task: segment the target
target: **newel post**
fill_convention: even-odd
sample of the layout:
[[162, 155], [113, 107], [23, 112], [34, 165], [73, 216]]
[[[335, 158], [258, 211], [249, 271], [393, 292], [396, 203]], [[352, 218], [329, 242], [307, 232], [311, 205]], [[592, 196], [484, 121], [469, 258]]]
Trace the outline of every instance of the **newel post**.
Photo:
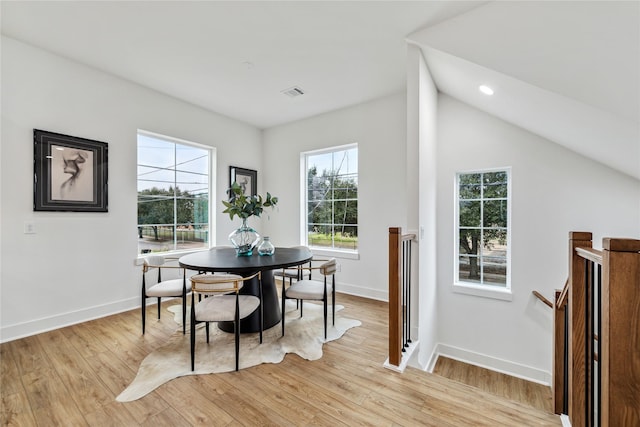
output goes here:
[[569, 232], [569, 275], [568, 326], [569, 335], [568, 340], [568, 410], [571, 423], [575, 427], [585, 426], [587, 421], [585, 412], [586, 404], [585, 398], [587, 385], [585, 360], [586, 356], [585, 344], [586, 324], [586, 295], [584, 259], [576, 253], [576, 248], [580, 247], [587, 248], [592, 248], [592, 232]]
[[554, 301], [554, 320], [553, 325], [554, 329], [553, 336], [553, 353], [554, 357], [553, 370], [553, 376], [552, 393], [553, 397], [554, 413], [559, 414], [563, 413], [565, 401], [564, 391], [565, 383], [565, 360], [564, 358], [566, 349], [565, 346], [565, 335], [566, 331], [565, 314], [567, 309], [566, 305], [560, 305], [560, 301], [561, 291], [556, 289]]
[[640, 426], [640, 240], [604, 238], [603, 243], [602, 311], [601, 338], [602, 342], [601, 369], [602, 387], [601, 426]]
[[400, 296], [399, 288], [401, 281], [400, 256], [401, 240], [402, 232], [400, 227], [389, 227], [389, 284], [389, 308], [388, 312], [389, 320], [389, 365], [400, 366], [402, 345], [401, 339], [402, 335], [402, 325], [400, 321], [400, 316], [402, 312], [402, 304]]

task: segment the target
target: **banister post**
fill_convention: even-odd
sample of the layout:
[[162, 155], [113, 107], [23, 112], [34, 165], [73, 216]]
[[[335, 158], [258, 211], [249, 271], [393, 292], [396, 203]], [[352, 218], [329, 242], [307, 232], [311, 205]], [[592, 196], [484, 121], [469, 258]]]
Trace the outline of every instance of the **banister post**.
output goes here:
[[602, 303], [601, 350], [601, 390], [602, 394], [601, 413], [601, 426], [640, 426], [640, 244], [640, 240], [604, 238], [603, 243]]
[[389, 227], [389, 234], [389, 297], [389, 365], [400, 366], [402, 345], [401, 339], [402, 337], [402, 325], [400, 319], [402, 309], [399, 288], [401, 280], [400, 257], [401, 240], [402, 232], [400, 227]]
[[554, 329], [553, 355], [554, 355], [552, 392], [553, 398], [554, 413], [561, 414], [564, 408], [564, 395], [565, 379], [564, 375], [565, 367], [565, 361], [564, 357], [565, 351], [565, 335], [566, 331], [565, 316], [566, 306], [560, 306], [559, 302], [561, 291], [556, 290], [555, 295], [553, 308], [554, 314], [554, 321], [553, 325]]
[[586, 380], [585, 348], [586, 320], [586, 306], [585, 301], [586, 297], [584, 260], [576, 252], [576, 248], [581, 247], [592, 248], [592, 232], [577, 232], [569, 232], [569, 275], [568, 326], [569, 330], [568, 345], [568, 413], [572, 426], [577, 427], [585, 426], [587, 421], [585, 412], [586, 406], [585, 398], [587, 385]]

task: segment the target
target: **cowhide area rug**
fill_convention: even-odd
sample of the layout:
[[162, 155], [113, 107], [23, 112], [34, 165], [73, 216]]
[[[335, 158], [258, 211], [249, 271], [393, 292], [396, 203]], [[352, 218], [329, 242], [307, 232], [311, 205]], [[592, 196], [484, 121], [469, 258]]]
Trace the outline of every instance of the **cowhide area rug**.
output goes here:
[[[189, 326], [187, 326], [187, 333], [183, 336], [181, 325], [174, 333], [166, 344], [152, 352], [142, 361], [135, 380], [115, 399], [121, 403], [139, 399], [163, 384], [177, 377], [188, 375], [230, 372], [235, 370], [235, 353], [234, 334], [220, 331], [213, 322], [210, 328], [210, 343], [206, 343], [204, 324], [199, 324], [196, 331], [195, 371], [191, 371], [190, 361]], [[304, 303], [304, 315], [301, 319], [294, 300], [288, 300], [286, 307], [285, 337], [281, 336], [281, 323], [263, 332], [263, 344], [259, 343], [259, 333], [241, 334], [240, 345], [239, 368], [244, 369], [264, 363], [280, 363], [287, 353], [294, 353], [307, 360], [316, 360], [321, 358], [324, 339], [323, 312], [322, 305], [311, 303]], [[339, 339], [348, 329], [361, 325], [360, 321], [343, 317], [339, 314], [343, 307], [336, 304], [336, 313], [335, 326], [331, 324], [331, 306], [328, 311], [328, 329], [326, 342]], [[181, 324], [181, 304], [167, 308], [174, 313], [177, 322]]]

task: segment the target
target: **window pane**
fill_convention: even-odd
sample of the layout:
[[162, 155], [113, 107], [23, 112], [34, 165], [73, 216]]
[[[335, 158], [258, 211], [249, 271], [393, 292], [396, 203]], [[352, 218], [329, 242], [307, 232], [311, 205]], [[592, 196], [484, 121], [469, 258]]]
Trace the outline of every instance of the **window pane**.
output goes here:
[[482, 264], [483, 274], [483, 282], [488, 284], [492, 284], [504, 286], [506, 285], [507, 271], [507, 267], [506, 258], [502, 257], [485, 257]]
[[459, 193], [460, 199], [479, 199], [481, 196], [481, 174], [461, 174], [459, 177]]
[[506, 240], [507, 236], [507, 230], [489, 230], [485, 229], [483, 232], [483, 241], [482, 256], [498, 256], [506, 258], [507, 250]]
[[481, 220], [480, 201], [459, 201], [459, 227], [479, 227], [481, 224]]
[[330, 225], [315, 224], [311, 225], [310, 223], [308, 233], [308, 244], [311, 246], [332, 247], [333, 243], [332, 234], [332, 226]]
[[351, 201], [335, 201], [333, 209], [334, 209], [334, 218], [333, 220], [334, 224], [357, 224], [357, 202]]
[[306, 214], [308, 231], [307, 244], [313, 246], [329, 247], [353, 250], [357, 249], [357, 231], [358, 213], [357, 194], [358, 190], [357, 161], [357, 146], [318, 154], [306, 154], [307, 171], [306, 190], [307, 197]]
[[509, 171], [494, 171], [462, 174], [458, 174], [458, 206], [459, 212], [458, 225], [458, 280], [491, 285], [507, 286], [508, 237]]
[[479, 255], [480, 239], [480, 229], [460, 229], [459, 233], [460, 235], [459, 243], [460, 245], [460, 254], [466, 254]]
[[458, 280], [460, 281], [480, 283], [480, 272], [479, 261], [477, 257], [467, 256], [460, 256], [459, 259], [458, 271], [459, 273]]
[[178, 249], [188, 249], [208, 247], [209, 237], [209, 150], [183, 144], [144, 134], [138, 134], [138, 233], [140, 253], [155, 252], [166, 252]]
[[491, 200], [487, 201], [483, 201], [483, 227], [507, 227], [507, 200]]

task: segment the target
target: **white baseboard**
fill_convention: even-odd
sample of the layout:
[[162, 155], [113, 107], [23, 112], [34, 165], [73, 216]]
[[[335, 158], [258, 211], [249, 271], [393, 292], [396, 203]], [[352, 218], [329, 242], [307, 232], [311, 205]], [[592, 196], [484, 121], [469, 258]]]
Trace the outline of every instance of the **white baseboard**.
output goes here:
[[388, 302], [388, 290], [383, 291], [372, 289], [350, 284], [342, 283], [336, 283], [336, 292], [352, 295], [366, 298], [376, 300]]
[[561, 422], [563, 427], [572, 427], [568, 415], [562, 414], [561, 413], [560, 418]]
[[552, 378], [551, 373], [543, 370], [487, 355], [482, 354], [441, 343], [438, 343], [434, 349], [425, 370], [432, 373], [438, 357], [442, 356], [512, 376], [547, 386], [551, 386]]
[[0, 343], [11, 341], [33, 335], [100, 318], [141, 307], [140, 306], [140, 297], [136, 297], [105, 304], [82, 309], [76, 311], [58, 314], [51, 316], [11, 325], [3, 325], [0, 329]]

